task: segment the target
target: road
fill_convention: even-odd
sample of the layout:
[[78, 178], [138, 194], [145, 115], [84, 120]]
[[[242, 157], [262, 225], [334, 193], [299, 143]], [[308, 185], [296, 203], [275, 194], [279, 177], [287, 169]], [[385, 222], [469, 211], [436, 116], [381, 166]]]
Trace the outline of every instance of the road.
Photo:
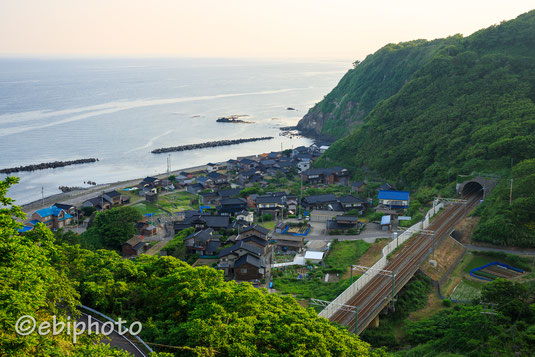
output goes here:
[[466, 205], [453, 205], [449, 206], [435, 218], [427, 229], [435, 232], [433, 236], [420, 234], [406, 242], [395, 256], [391, 258], [384, 270], [394, 272], [394, 280], [391, 276], [377, 275], [345, 304], [358, 307], [358, 316], [356, 321], [354, 312], [339, 310], [332, 315], [330, 319], [355, 330], [356, 324], [358, 333], [362, 332], [368, 325], [389, 302], [396, 293], [410, 280], [421, 264], [431, 252], [432, 248], [437, 245], [445, 235], [450, 233], [455, 226], [479, 201], [479, 193], [467, 196], [468, 201]]
[[523, 255], [531, 256], [535, 256], [535, 251], [527, 249], [523, 250], [516, 250], [508, 248], [498, 248], [482, 246], [478, 246], [469, 244], [463, 244], [466, 249], [473, 251], [485, 251], [502, 252], [510, 254]]
[[[115, 331], [108, 336], [109, 340], [105, 337], [102, 337], [101, 344], [108, 344], [112, 347], [129, 352], [132, 355], [136, 357], [146, 357], [146, 355], [131, 341], [125, 337]], [[88, 327], [88, 314], [84, 313], [76, 320], [79, 322], [84, 322]], [[99, 330], [103, 329], [102, 328], [103, 322], [95, 317], [91, 316], [92, 322], [97, 321], [99, 325]]]

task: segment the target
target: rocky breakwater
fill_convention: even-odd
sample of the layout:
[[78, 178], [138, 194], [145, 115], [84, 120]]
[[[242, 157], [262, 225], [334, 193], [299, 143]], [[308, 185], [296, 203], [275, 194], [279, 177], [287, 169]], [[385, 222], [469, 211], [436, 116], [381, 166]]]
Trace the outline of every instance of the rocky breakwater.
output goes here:
[[151, 153], [155, 154], [171, 152], [178, 151], [185, 151], [199, 149], [216, 147], [232, 145], [240, 144], [250, 142], [270, 140], [274, 138], [270, 136], [268, 137], [264, 137], [250, 138], [240, 139], [222, 140], [193, 144], [183, 145], [179, 146], [162, 148], [156, 149], [151, 151]]
[[17, 172], [42, 170], [46, 169], [63, 167], [67, 166], [80, 164], [91, 163], [99, 161], [98, 159], [94, 158], [90, 158], [86, 159], [82, 159], [66, 161], [58, 161], [29, 165], [10, 168], [0, 169], [0, 173], [5, 174], [9, 174]]

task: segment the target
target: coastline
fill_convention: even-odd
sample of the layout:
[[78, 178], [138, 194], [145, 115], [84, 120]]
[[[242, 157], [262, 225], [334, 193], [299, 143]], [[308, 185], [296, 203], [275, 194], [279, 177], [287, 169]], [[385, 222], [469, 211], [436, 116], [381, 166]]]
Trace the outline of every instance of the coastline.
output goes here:
[[[105, 183], [64, 193], [59, 193], [44, 197], [44, 199], [38, 199], [28, 203], [20, 205], [25, 213], [29, 213], [36, 210], [50, 206], [55, 203], [64, 203], [76, 205], [92, 197], [105, 191], [117, 190], [126, 187], [138, 184], [144, 177]], [[170, 171], [169, 175], [176, 175], [183, 171], [192, 172], [206, 169], [209, 165], [202, 165]], [[166, 177], [169, 174], [166, 172], [154, 175], [149, 175], [161, 179]]]

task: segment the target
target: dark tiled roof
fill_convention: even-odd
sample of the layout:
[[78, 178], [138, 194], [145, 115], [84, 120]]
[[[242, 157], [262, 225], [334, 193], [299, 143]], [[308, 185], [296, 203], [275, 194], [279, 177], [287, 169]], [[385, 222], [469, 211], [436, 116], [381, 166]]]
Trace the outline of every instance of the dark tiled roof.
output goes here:
[[254, 266], [259, 268], [263, 267], [263, 265], [261, 259], [252, 255], [248, 254], [245, 254], [237, 260], [234, 264], [235, 268], [245, 264], [248, 263]]
[[60, 209], [62, 209], [66, 211], [72, 208], [76, 208], [74, 206], [69, 204], [56, 203], [53, 205]]
[[355, 181], [352, 185], [353, 187], [357, 187], [357, 188], [362, 186], [366, 183], [359, 181]]
[[222, 257], [227, 255], [239, 249], [243, 249], [257, 256], [261, 256], [262, 252], [262, 248], [258, 247], [255, 246], [242, 240], [240, 240], [230, 247], [228, 247], [224, 249], [220, 252], [219, 257]]
[[194, 233], [185, 238], [184, 240], [194, 239], [194, 241], [199, 242], [204, 242], [216, 237], [211, 234], [215, 231], [211, 228], [207, 228], [209, 229], [202, 230]]
[[127, 244], [133, 247], [134, 247], [140, 243], [144, 239], [140, 236], [136, 236], [123, 243], [126, 244]]
[[111, 190], [113, 191], [105, 192], [104, 194], [112, 198], [115, 197], [121, 196], [121, 194], [115, 190]]
[[234, 196], [238, 196], [240, 193], [240, 189], [225, 189], [227, 190], [222, 190], [218, 191], [219, 196], [222, 198], [226, 198]]
[[206, 176], [211, 179], [215, 180], [221, 178], [222, 178], [225, 176], [217, 172], [211, 171], [213, 172], [208, 173]]
[[283, 201], [282, 197], [266, 196], [258, 196], [255, 201], [256, 201], [257, 204], [272, 203], [274, 203], [281, 204]]
[[346, 195], [338, 197], [338, 201], [341, 203], [350, 203], [348, 204], [355, 203], [361, 203], [366, 202], [366, 201], [360, 198], [355, 197], [351, 195]]
[[268, 245], [268, 241], [264, 239], [260, 238], [256, 236], [250, 236], [245, 238], [241, 241], [248, 242], [253, 242], [263, 246], [264, 247]]
[[253, 225], [255, 226], [251, 226], [243, 230], [242, 232], [246, 232], [251, 230], [255, 230], [263, 234], [267, 235], [270, 231], [270, 230], [262, 226], [258, 225]]
[[247, 201], [245, 199], [241, 198], [225, 198], [227, 199], [222, 199], [218, 202], [220, 202], [220, 205], [237, 205], [241, 204], [246, 205], [247, 203]]
[[321, 195], [317, 195], [307, 196], [303, 198], [308, 204], [322, 203], [331, 202], [335, 202], [337, 199], [335, 195], [333, 194], [323, 194]]

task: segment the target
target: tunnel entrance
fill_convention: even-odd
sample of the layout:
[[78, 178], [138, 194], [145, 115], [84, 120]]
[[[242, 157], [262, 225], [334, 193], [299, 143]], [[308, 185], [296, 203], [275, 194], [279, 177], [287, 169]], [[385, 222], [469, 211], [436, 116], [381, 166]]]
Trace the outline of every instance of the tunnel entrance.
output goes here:
[[464, 197], [476, 195], [483, 197], [484, 193], [484, 189], [482, 185], [479, 183], [474, 181], [470, 181], [465, 184], [464, 185], [461, 192], [462, 196]]

